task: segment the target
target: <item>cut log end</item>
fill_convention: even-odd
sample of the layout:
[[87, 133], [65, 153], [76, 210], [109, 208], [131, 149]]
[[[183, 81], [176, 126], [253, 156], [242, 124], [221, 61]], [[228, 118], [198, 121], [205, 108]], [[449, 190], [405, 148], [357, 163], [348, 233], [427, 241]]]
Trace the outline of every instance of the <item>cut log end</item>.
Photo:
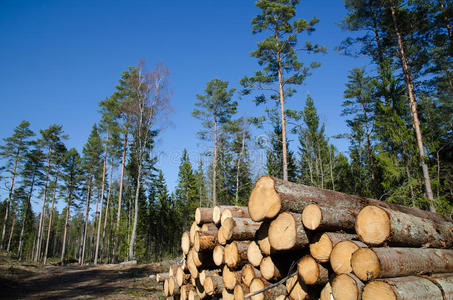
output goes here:
[[321, 291], [319, 300], [332, 300], [333, 298], [332, 293], [331, 284], [328, 282]]
[[297, 268], [298, 266], [298, 272], [299, 276], [306, 284], [311, 285], [318, 283], [318, 282], [320, 278], [320, 269], [318, 264], [315, 260], [315, 259], [310, 256], [305, 256], [299, 260], [298, 263]]
[[190, 237], [189, 232], [185, 232], [182, 234], [181, 241], [181, 246], [183, 253], [187, 255], [190, 249]]
[[379, 299], [382, 300], [397, 300], [397, 297], [394, 292], [390, 285], [388, 283], [381, 281], [374, 281], [369, 283], [364, 287], [362, 297], [363, 300]]
[[244, 294], [244, 289], [241, 285], [237, 284], [234, 289], [234, 299], [237, 300], [244, 300], [245, 292]]
[[269, 242], [272, 248], [276, 250], [288, 250], [293, 248], [296, 244], [297, 234], [296, 221], [291, 213], [284, 212], [279, 214], [277, 218], [271, 222], [269, 229]]
[[267, 280], [274, 280], [278, 279], [282, 276], [281, 275], [278, 269], [275, 265], [270, 256], [268, 256], [263, 258], [261, 263], [260, 266], [260, 271], [263, 278]]
[[250, 195], [248, 205], [248, 209], [250, 216], [252, 220], [257, 222], [263, 220], [267, 218], [274, 218], [279, 212], [281, 208], [281, 203], [280, 198], [275, 189], [275, 184], [273, 179], [268, 176], [264, 176], [259, 179], [255, 185]]
[[232, 290], [233, 290], [237, 283], [238, 283], [237, 278], [238, 280], [238, 274], [234, 271], [229, 269], [227, 265], [223, 266], [222, 275], [223, 282], [226, 288]]
[[311, 230], [316, 230], [319, 226], [321, 224], [322, 218], [322, 213], [321, 209], [318, 205], [314, 204], [308, 204], [304, 209], [302, 213], [302, 219], [303, 225], [307, 228]]
[[[250, 293], [253, 293], [260, 290], [264, 288], [265, 286], [264, 282], [259, 278], [254, 278], [251, 283], [250, 286]], [[250, 297], [251, 300], [264, 300], [264, 295], [265, 294], [261, 293]]]
[[291, 299], [306, 299], [308, 298], [308, 294], [306, 288], [306, 287], [303, 282], [302, 283], [298, 276], [299, 275], [295, 275], [291, 277], [286, 281], [286, 290], [289, 295]]
[[250, 264], [247, 264], [243, 266], [241, 275], [242, 282], [248, 287], [249, 287], [253, 278], [258, 277], [261, 275], [259, 271], [256, 269]]
[[197, 208], [195, 211], [195, 222], [198, 224], [202, 223], [201, 222], [201, 213], [200, 208]]
[[221, 207], [217, 206], [215, 207], [214, 207], [213, 211], [213, 215], [212, 220], [213, 218], [213, 223], [217, 225], [220, 224], [221, 218]]
[[258, 245], [255, 241], [252, 241], [249, 245], [248, 249], [247, 250], [247, 256], [248, 260], [253, 266], [258, 267], [260, 264], [263, 258], [263, 256], [259, 246]]
[[217, 240], [220, 245], [226, 245], [227, 240], [225, 239], [224, 228], [223, 226], [219, 228], [217, 234]]
[[214, 248], [213, 253], [213, 259], [214, 263], [218, 266], [221, 266], [224, 262], [224, 247], [220, 245], [218, 245]]
[[351, 241], [342, 241], [337, 244], [333, 249], [330, 256], [330, 263], [334, 272], [337, 274], [349, 273], [352, 272], [351, 259], [352, 255], [355, 251], [359, 249], [358, 245]]
[[355, 251], [352, 256], [351, 261], [352, 268], [355, 274], [359, 279], [363, 281], [367, 281], [378, 277], [380, 273], [380, 264], [379, 260], [377, 256], [371, 249], [367, 248], [362, 248]]
[[234, 300], [234, 294], [233, 289], [227, 290], [229, 289], [224, 288], [222, 291], [222, 299], [225, 300]]
[[[356, 282], [352, 277], [347, 274], [341, 274], [334, 279], [332, 283], [332, 293], [335, 300], [356, 300], [360, 299], [360, 289], [363, 287], [359, 287]], [[382, 299], [377, 297], [374, 299]]]
[[355, 229], [360, 239], [366, 243], [372, 245], [379, 245], [386, 241], [386, 240], [390, 235], [390, 219], [387, 213], [382, 209], [376, 206], [365, 206], [359, 213], [356, 219]]
[[310, 244], [309, 249], [310, 247], [310, 253], [317, 261], [322, 262], [328, 262], [333, 248], [333, 244], [328, 235], [324, 233], [320, 236], [318, 241], [315, 242]]

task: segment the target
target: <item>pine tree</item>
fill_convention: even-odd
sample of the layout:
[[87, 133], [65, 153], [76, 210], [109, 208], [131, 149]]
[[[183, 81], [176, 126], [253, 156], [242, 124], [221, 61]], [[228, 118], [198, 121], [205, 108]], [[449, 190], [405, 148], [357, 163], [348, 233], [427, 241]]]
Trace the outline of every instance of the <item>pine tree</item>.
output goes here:
[[276, 100], [279, 102], [281, 127], [282, 133], [282, 145], [283, 179], [289, 180], [288, 167], [287, 139], [285, 115], [285, 100], [294, 93], [294, 89], [290, 88], [291, 85], [300, 85], [310, 74], [311, 69], [319, 66], [319, 63], [313, 62], [308, 66], [304, 66], [297, 56], [297, 52], [313, 53], [324, 52], [326, 48], [316, 45], [314, 45], [307, 41], [303, 47], [298, 47], [297, 38], [299, 34], [305, 32], [310, 33], [314, 31], [314, 26], [320, 19], [314, 18], [308, 22], [303, 19], [294, 19], [296, 15], [296, 7], [299, 2], [298, 0], [260, 0], [255, 3], [257, 7], [261, 9], [261, 14], [256, 16], [252, 21], [252, 30], [253, 34], [267, 32], [271, 34], [262, 41], [258, 43], [258, 48], [250, 55], [257, 58], [259, 65], [264, 67], [262, 71], [257, 71], [253, 77], [245, 77], [240, 81], [244, 88], [243, 94], [249, 94], [252, 90], [256, 90], [264, 92], [268, 90], [271, 94], [268, 98], [263, 94], [257, 96], [255, 100], [257, 104], [262, 103], [268, 100]]
[[2, 235], [0, 243], [0, 249], [3, 249], [3, 245], [5, 236], [9, 213], [9, 209], [12, 195], [14, 190], [14, 185], [17, 169], [18, 166], [24, 158], [26, 154], [29, 149], [30, 143], [30, 138], [35, 135], [29, 128], [30, 124], [28, 121], [22, 121], [14, 130], [14, 132], [12, 136], [4, 139], [6, 145], [2, 145], [0, 149], [0, 157], [6, 161], [6, 165], [5, 167], [11, 175], [11, 180], [9, 188], [9, 192], [4, 216], [3, 220]]
[[216, 183], [217, 177], [218, 150], [219, 144], [219, 127], [228, 122], [232, 115], [236, 114], [237, 106], [237, 102], [232, 100], [235, 89], [228, 89], [228, 82], [217, 79], [213, 79], [206, 84], [205, 94], [201, 95], [202, 94], [196, 95], [199, 102], [195, 103], [196, 109], [193, 110], [192, 115], [202, 121], [202, 126], [206, 129], [198, 132], [199, 136], [203, 139], [207, 139], [213, 130], [212, 136], [214, 141], [212, 169], [212, 205], [217, 206], [217, 187]]

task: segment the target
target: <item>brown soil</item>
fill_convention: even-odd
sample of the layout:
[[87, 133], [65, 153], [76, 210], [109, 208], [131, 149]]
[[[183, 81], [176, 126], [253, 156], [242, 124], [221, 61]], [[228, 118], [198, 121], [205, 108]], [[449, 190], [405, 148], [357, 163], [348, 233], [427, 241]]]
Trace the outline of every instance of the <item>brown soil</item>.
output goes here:
[[78, 266], [74, 265], [68, 266], [44, 266], [32, 263], [22, 263], [0, 256], [0, 299], [162, 299], [162, 286], [155, 281], [155, 277], [150, 278], [151, 275], [161, 272], [168, 272], [169, 263], [160, 263], [137, 265], [122, 267], [118, 265]]

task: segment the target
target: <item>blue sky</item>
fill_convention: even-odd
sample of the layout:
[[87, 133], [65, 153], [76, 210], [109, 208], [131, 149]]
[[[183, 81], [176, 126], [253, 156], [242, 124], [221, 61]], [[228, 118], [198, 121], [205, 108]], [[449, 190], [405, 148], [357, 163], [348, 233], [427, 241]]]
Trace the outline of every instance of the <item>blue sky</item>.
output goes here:
[[[257, 61], [248, 55], [264, 36], [251, 34], [250, 20], [259, 12], [252, 1], [240, 0], [156, 1], [118, 1], [114, 0], [78, 1], [44, 0], [38, 1], [1, 0], [0, 5], [0, 95], [2, 114], [0, 120], [0, 139], [10, 136], [14, 127], [22, 120], [29, 120], [34, 131], [46, 128], [52, 123], [61, 124], [70, 138], [66, 145], [82, 150], [93, 124], [99, 120], [98, 101], [112, 94], [122, 72], [142, 59], [146, 60], [149, 68], [159, 61], [165, 63], [171, 71], [170, 83], [173, 92], [172, 103], [174, 111], [169, 117], [171, 123], [159, 137], [156, 150], [160, 158], [159, 167], [163, 169], [170, 190], [176, 185], [179, 159], [183, 149], [187, 148], [194, 160], [208, 146], [197, 139], [196, 133], [200, 128], [200, 122], [191, 116], [197, 93], [202, 93], [208, 81], [215, 78], [229, 81], [231, 86], [238, 88], [240, 78], [258, 69]], [[347, 57], [337, 54], [334, 49], [348, 34], [337, 25], [346, 14], [343, 1], [326, 0], [322, 1], [306, 0], [298, 6], [298, 17], [309, 19], [315, 16], [321, 20], [312, 36], [302, 35], [300, 41], [308, 40], [325, 45], [328, 49], [328, 54], [301, 58], [305, 62], [316, 60], [322, 63], [298, 90], [297, 94], [288, 101], [288, 108], [302, 109], [307, 92], [313, 97], [322, 121], [326, 122], [328, 137], [347, 131], [344, 120], [340, 115], [344, 88], [349, 69], [366, 65], [366, 60]], [[261, 109], [256, 108], [250, 98], [238, 99], [240, 115], [255, 116]], [[347, 140], [331, 140], [340, 151], [347, 151]]]

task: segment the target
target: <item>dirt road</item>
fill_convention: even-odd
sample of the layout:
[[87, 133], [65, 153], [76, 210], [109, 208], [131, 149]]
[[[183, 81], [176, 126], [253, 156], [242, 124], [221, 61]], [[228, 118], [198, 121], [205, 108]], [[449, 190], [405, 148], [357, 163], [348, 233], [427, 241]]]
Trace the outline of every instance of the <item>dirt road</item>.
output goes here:
[[168, 264], [155, 264], [130, 266], [121, 268], [119, 265], [81, 266], [50, 266], [44, 267], [37, 265], [1, 260], [0, 265], [0, 299], [7, 299], [158, 299], [162, 299], [161, 286], [153, 279], [149, 278], [150, 275], [168, 270]]

